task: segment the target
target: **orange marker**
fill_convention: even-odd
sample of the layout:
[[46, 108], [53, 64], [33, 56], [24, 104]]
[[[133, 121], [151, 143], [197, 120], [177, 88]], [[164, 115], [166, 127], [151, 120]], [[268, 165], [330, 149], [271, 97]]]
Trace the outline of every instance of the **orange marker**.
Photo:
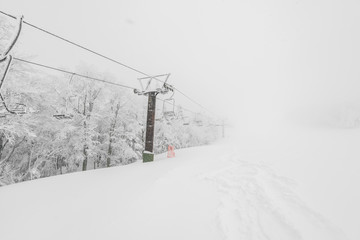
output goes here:
[[167, 156], [168, 158], [172, 158], [175, 157], [174, 146], [169, 145], [168, 147], [168, 151]]

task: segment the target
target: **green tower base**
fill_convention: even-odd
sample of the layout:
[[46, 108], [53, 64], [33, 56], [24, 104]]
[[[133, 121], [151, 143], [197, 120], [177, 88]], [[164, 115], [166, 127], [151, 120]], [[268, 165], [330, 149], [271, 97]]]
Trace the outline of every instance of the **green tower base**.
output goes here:
[[150, 162], [154, 161], [154, 153], [145, 151], [143, 153], [143, 160], [144, 164], [146, 162]]

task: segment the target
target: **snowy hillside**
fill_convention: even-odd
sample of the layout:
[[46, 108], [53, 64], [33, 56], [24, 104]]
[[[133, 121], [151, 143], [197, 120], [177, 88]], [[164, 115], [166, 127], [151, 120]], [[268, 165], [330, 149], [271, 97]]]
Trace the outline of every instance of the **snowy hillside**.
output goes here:
[[[260, 139], [255, 146], [250, 138], [246, 143], [229, 138], [210, 146], [191, 148], [176, 151], [176, 158], [166, 159], [165, 155], [158, 155], [155, 162], [144, 164], [140, 162], [124, 166], [70, 174], [5, 186], [0, 189], [0, 213], [1, 239], [115, 239], [273, 239], [277, 240], [306, 239], [313, 240], [348, 239], [341, 228], [348, 227], [354, 236], [355, 227], [343, 225], [347, 222], [340, 218], [336, 224], [328, 219], [329, 212], [312, 208], [314, 201], [309, 205], [306, 200], [312, 200], [305, 194], [311, 192], [311, 186], [299, 195], [298, 191], [307, 184], [300, 182], [298, 186], [289, 176], [301, 181], [300, 175], [313, 178], [312, 172], [296, 174], [287, 170], [285, 166], [268, 151], [269, 159], [263, 159], [264, 149], [261, 154], [255, 150], [261, 145]], [[311, 196], [318, 199], [321, 194], [327, 197], [326, 187], [322, 193]], [[279, 168], [280, 173], [273, 168], [282, 165], [283, 169]]]

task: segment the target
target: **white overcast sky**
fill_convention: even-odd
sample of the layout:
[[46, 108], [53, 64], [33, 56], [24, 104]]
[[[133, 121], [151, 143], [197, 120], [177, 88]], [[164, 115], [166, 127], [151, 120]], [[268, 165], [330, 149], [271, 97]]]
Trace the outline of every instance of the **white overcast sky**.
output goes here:
[[[360, 101], [360, 27], [360, 1], [356, 0], [211, 0], [107, 0], [97, 1], [63, 0], [59, 1], [39, 0], [0, 0], [1, 10], [16, 15], [24, 15], [27, 21], [82, 44], [150, 74], [172, 73], [170, 82], [211, 110], [236, 122], [276, 121], [286, 117], [296, 109], [341, 104], [352, 104]], [[90, 55], [25, 26], [19, 50], [26, 54], [39, 56], [35, 59], [49, 65], [71, 68], [83, 62], [97, 66], [100, 71], [111, 71], [118, 77], [117, 81], [136, 85], [136, 79], [139, 75]], [[199, 110], [196, 106], [192, 105], [179, 95], [175, 95], [177, 102], [195, 110]]]

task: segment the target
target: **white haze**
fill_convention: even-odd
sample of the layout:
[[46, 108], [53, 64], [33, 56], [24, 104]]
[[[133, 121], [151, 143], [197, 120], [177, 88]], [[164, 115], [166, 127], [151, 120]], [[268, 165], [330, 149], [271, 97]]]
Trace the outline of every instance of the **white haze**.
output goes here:
[[[25, 20], [105, 54], [149, 74], [172, 73], [169, 82], [193, 98], [220, 118], [225, 118], [228, 123], [239, 128], [240, 145], [245, 153], [253, 148], [253, 153], [248, 156], [265, 161], [271, 158], [284, 175], [289, 176], [300, 182], [306, 200], [346, 232], [350, 239], [359, 239], [358, 223], [360, 194], [357, 186], [360, 179], [356, 173], [360, 156], [356, 143], [359, 139], [358, 129], [342, 129], [356, 126], [355, 121], [360, 118], [360, 1], [356, 0], [180, 0], [112, 0], [92, 1], [0, 0], [0, 10], [17, 15], [24, 14]], [[17, 50], [27, 56], [35, 56], [34, 61], [75, 70], [77, 65], [85, 62], [95, 67], [101, 72], [109, 71], [117, 77], [116, 81], [136, 87], [138, 74], [84, 52], [25, 26]], [[179, 94], [175, 94], [176, 103], [196, 111], [204, 111]]]
[[[358, 80], [359, 74], [360, 52], [359, 15], [360, 3], [356, 1], [196, 1], [65, 1], [6, 1], [2, 0], [2, 9], [16, 15], [24, 15], [26, 20], [105, 54], [150, 74], [172, 73], [170, 82], [221, 117], [226, 117], [232, 124], [243, 123], [258, 127], [266, 123], [269, 127], [283, 120], [299, 121], [299, 116], [307, 122], [314, 121], [314, 114], [334, 106], [340, 108], [356, 104], [360, 99], [358, 92], [360, 85]], [[25, 27], [20, 50], [31, 55], [38, 55], [37, 60], [51, 65], [72, 67], [82, 61], [97, 66], [100, 71], [110, 71], [120, 77], [117, 81], [137, 85], [136, 79], [139, 75], [93, 56], [29, 28]], [[178, 103], [198, 111], [202, 110], [177, 94]]]

